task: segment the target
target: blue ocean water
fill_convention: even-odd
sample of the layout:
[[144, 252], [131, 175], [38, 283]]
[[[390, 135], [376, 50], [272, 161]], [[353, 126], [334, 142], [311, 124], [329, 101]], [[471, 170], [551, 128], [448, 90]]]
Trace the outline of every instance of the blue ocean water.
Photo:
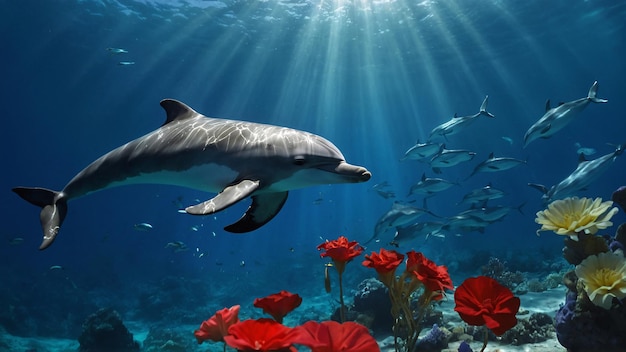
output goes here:
[[[10, 335], [77, 338], [85, 317], [101, 307], [114, 307], [126, 319], [146, 324], [198, 324], [220, 308], [240, 303], [247, 317], [261, 316], [251, 305], [252, 299], [283, 290], [299, 293], [306, 301], [327, 302], [329, 312], [336, 303], [323, 289], [324, 262], [315, 246], [343, 235], [363, 243], [373, 235], [376, 222], [397, 199], [422, 207], [422, 197], [406, 196], [422, 175], [443, 177], [460, 184], [428, 199], [428, 209], [441, 217], [452, 217], [468, 208], [456, 205], [468, 191], [490, 184], [505, 191], [506, 196], [489, 204], [523, 208], [480, 232], [450, 233], [444, 238], [419, 238], [399, 248], [400, 252], [416, 249], [449, 269], [455, 284], [478, 273], [491, 256], [507, 260], [515, 269], [533, 274], [548, 270], [542, 263], [559, 260], [563, 239], [548, 232], [536, 237], [535, 213], [544, 208], [540, 193], [526, 184], [554, 185], [574, 171], [578, 162], [577, 144], [598, 150], [591, 158], [614, 152], [616, 145], [626, 143], [625, 30], [626, 3], [611, 1], [283, 1], [123, 0], [2, 1], [1, 28], [3, 58], [0, 101], [4, 107], [2, 147], [0, 269], [2, 274], [0, 324]], [[373, 176], [367, 183], [319, 186], [292, 191], [283, 210], [269, 224], [252, 233], [232, 235], [221, 228], [237, 220], [249, 204], [244, 202], [207, 218], [178, 214], [177, 209], [213, 197], [202, 192], [165, 185], [141, 185], [111, 189], [73, 200], [59, 236], [49, 250], [37, 251], [42, 236], [36, 209], [10, 191], [15, 186], [37, 186], [59, 190], [86, 165], [108, 151], [158, 127], [166, 120], [158, 102], [166, 97], [181, 100], [204, 115], [287, 126], [320, 134], [339, 147], [349, 163], [366, 166]], [[481, 117], [467, 129], [444, 140], [448, 148], [475, 151], [475, 159], [435, 174], [426, 163], [401, 159], [408, 147], [427, 139], [431, 129], [453, 117], [476, 114], [486, 94], [494, 119]], [[609, 100], [609, 104], [590, 104], [573, 122], [550, 138], [537, 140], [523, 149], [523, 133], [544, 114], [546, 98], [553, 104], [585, 97], [594, 80], [599, 82], [598, 96]], [[619, 156], [609, 170], [577, 196], [610, 198], [612, 191], [626, 183], [626, 160]], [[491, 153], [527, 160], [527, 164], [507, 171], [467, 175]], [[346, 285], [352, 289], [374, 273], [360, 265], [360, 259], [349, 264]], [[389, 247], [393, 232], [366, 246], [366, 253]], [[372, 187], [386, 181], [396, 198], [384, 199]], [[320, 309], [299, 313], [311, 319], [327, 319]], [[188, 250], [176, 252], [168, 243], [182, 241]], [[152, 230], [138, 232], [134, 224], [151, 223]], [[614, 223], [625, 222], [624, 213], [617, 213]], [[127, 53], [113, 53], [106, 48], [123, 48]]]

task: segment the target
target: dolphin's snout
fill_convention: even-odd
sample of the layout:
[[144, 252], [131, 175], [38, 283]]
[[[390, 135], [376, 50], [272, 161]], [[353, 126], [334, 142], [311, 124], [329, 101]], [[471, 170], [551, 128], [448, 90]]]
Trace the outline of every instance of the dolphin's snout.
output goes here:
[[371, 177], [371, 173], [365, 168], [361, 166], [353, 165], [346, 162], [342, 162], [334, 168], [334, 172], [341, 175], [349, 177], [349, 181], [356, 183], [368, 181]]
[[361, 175], [361, 182], [363, 182], [367, 181], [371, 178], [372, 174], [367, 169], [363, 168], [363, 171]]

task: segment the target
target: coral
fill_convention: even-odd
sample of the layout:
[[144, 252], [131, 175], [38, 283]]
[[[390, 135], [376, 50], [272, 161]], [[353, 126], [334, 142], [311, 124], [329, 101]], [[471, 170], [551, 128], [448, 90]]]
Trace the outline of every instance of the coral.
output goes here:
[[612, 197], [612, 201], [617, 204], [625, 211], [626, 211], [626, 186], [622, 186], [617, 189], [617, 190], [613, 192]]
[[520, 345], [530, 343], [535, 343], [544, 341], [550, 338], [551, 334], [554, 330], [553, 320], [550, 316], [544, 313], [534, 313], [527, 319], [519, 319], [518, 324], [502, 336], [502, 341], [515, 345]]
[[593, 351], [614, 352], [623, 351], [623, 347], [626, 343], [626, 324], [622, 323], [626, 320], [626, 306], [624, 305], [608, 310], [595, 306], [583, 295], [579, 296], [576, 291], [567, 291], [565, 303], [558, 311], [555, 318], [555, 326], [559, 343], [570, 351]]
[[133, 339], [133, 336], [124, 325], [119, 314], [114, 310], [110, 308], [102, 308], [87, 318], [83, 325], [83, 331], [78, 340], [80, 344], [79, 352], [103, 352], [113, 350], [123, 352], [139, 351], [139, 343]]
[[580, 264], [583, 260], [589, 256], [609, 251], [609, 247], [606, 240], [603, 237], [591, 235], [579, 234], [577, 241], [567, 238], [564, 240], [563, 257], [571, 264], [576, 265]]
[[[382, 282], [374, 278], [367, 278], [358, 285], [358, 289], [354, 297], [354, 303], [352, 309], [357, 312], [362, 313], [358, 315], [360, 321], [369, 321], [371, 324], [367, 326], [377, 334], [392, 333], [393, 319], [391, 312], [391, 303], [389, 299], [389, 294], [387, 289]], [[369, 316], [369, 319], [365, 318], [363, 315]]]
[[198, 344], [194, 340], [189, 338], [189, 334], [186, 330], [184, 333], [180, 331], [176, 331], [169, 328], [161, 327], [156, 327], [152, 326], [146, 338], [143, 342], [143, 346], [142, 351], [147, 352], [158, 352], [162, 351], [171, 352], [181, 352], [194, 350], [194, 346]]
[[434, 324], [429, 332], [421, 339], [417, 342], [416, 349], [417, 351], [430, 352], [438, 352], [443, 349], [448, 347], [448, 342], [452, 333], [445, 328], [439, 328], [437, 324]]
[[486, 265], [482, 266], [481, 270], [483, 275], [494, 279], [514, 292], [518, 293], [517, 289], [519, 285], [525, 281], [524, 275], [519, 271], [512, 272], [508, 270], [507, 266], [507, 262], [499, 259], [495, 257], [491, 257]]

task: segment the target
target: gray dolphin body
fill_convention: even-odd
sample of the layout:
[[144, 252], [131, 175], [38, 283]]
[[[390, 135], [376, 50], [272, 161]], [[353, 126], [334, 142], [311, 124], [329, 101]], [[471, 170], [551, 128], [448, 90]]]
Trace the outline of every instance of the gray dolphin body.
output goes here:
[[211, 118], [201, 115], [181, 102], [167, 99], [160, 102], [168, 118], [161, 127], [100, 157], [76, 175], [60, 192], [39, 188], [18, 187], [13, 189], [22, 198], [42, 208], [40, 215], [44, 236], [40, 249], [46, 249], [54, 240], [66, 215], [68, 201], [103, 189], [132, 184], [164, 184], [181, 186], [219, 194], [213, 198], [185, 209], [187, 213], [195, 215], [206, 215], [218, 212], [251, 195], [252, 203], [245, 213], [237, 222], [226, 227], [226, 231], [238, 233], [253, 231], [270, 221], [280, 210], [286, 201], [289, 190], [320, 184], [365, 182], [371, 178], [371, 173], [363, 167], [348, 164], [339, 149], [329, 141], [317, 135], [284, 127], [240, 121]]
[[546, 103], [546, 112], [538, 121], [529, 128], [524, 137], [524, 148], [533, 141], [539, 138], [548, 138], [560, 130], [572, 121], [578, 113], [585, 109], [589, 102], [600, 103], [607, 103], [609, 100], [597, 98], [598, 84], [596, 80], [591, 87], [587, 97], [564, 103], [554, 108], [550, 108], [550, 99]]
[[618, 156], [621, 155], [626, 147], [626, 144], [622, 144], [613, 152], [592, 160], [585, 160], [582, 154], [581, 159], [576, 169], [566, 178], [557, 184], [549, 188], [539, 184], [529, 183], [530, 186], [539, 190], [544, 193], [542, 198], [544, 202], [548, 202], [570, 196], [586, 188], [610, 167]]
[[439, 136], [447, 138], [447, 136], [456, 134], [460, 132], [475, 121], [480, 116], [484, 116], [494, 118], [494, 115], [487, 111], [488, 101], [488, 96], [486, 96], [483, 101], [479, 110], [479, 112], [473, 115], [458, 117], [455, 113], [455, 116], [450, 120], [437, 126], [430, 132], [428, 141]]

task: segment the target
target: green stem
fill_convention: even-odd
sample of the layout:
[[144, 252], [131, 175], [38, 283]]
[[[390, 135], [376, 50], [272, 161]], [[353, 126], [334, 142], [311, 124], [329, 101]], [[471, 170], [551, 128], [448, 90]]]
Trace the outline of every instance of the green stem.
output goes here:
[[345, 307], [343, 295], [342, 279], [342, 275], [343, 274], [339, 273], [339, 285], [340, 305], [341, 303], [340, 312], [340, 322], [343, 323], [345, 322], [345, 316], [344, 307]]
[[484, 339], [482, 349], [481, 348], [480, 352], [483, 352], [485, 349], [488, 343], [488, 330], [485, 326], [484, 329], [485, 332], [484, 335]]

